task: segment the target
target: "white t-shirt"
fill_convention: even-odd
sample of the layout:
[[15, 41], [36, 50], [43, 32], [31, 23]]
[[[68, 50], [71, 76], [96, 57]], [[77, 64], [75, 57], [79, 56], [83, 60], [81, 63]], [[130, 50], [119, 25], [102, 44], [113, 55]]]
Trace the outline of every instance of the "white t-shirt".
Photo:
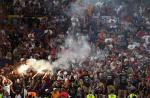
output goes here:
[[4, 91], [8, 93], [9, 96], [10, 94], [10, 85], [5, 86], [3, 87]]
[[18, 95], [16, 95], [15, 98], [22, 98], [20, 94]]

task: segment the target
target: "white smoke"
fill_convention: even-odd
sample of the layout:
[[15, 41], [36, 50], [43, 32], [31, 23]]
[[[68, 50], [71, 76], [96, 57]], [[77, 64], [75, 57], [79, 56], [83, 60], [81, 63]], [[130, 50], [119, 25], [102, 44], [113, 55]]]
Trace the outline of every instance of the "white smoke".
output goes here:
[[85, 38], [85, 36], [81, 36], [76, 39], [72, 36], [70, 36], [66, 39], [65, 46], [66, 47], [68, 48], [64, 51], [65, 52], [59, 53], [59, 59], [55, 62], [53, 62], [53, 65], [58, 66], [62, 66], [60, 67], [66, 68], [70, 67], [70, 63], [69, 65], [70, 62], [74, 63], [77, 62], [75, 63], [80, 63], [84, 61], [89, 55], [91, 51], [91, 50], [90, 46]]
[[29, 67], [30, 65], [30, 67], [32, 70], [37, 72], [40, 73], [47, 71], [52, 71], [52, 66], [49, 61], [43, 60], [29, 59], [26, 61], [26, 63]]
[[38, 73], [43, 73], [48, 71], [53, 72], [52, 67], [53, 67], [50, 63], [49, 61], [43, 60], [37, 60], [32, 58], [30, 59], [29, 59], [25, 62], [27, 63], [22, 65], [18, 68], [18, 72], [21, 74], [26, 74], [26, 73], [28, 69], [32, 69], [34, 71]]
[[81, 36], [76, 38], [72, 36], [69, 36], [66, 40], [64, 45], [65, 51], [58, 53], [59, 58], [55, 61], [51, 63], [49, 62], [51, 61], [43, 60], [29, 59], [26, 61], [26, 65], [21, 65], [18, 69], [19, 73], [23, 73], [25, 74], [28, 69], [32, 69], [34, 71], [38, 73], [43, 73], [49, 71], [53, 72], [54, 68], [61, 68], [66, 69], [70, 67], [72, 65], [69, 63], [80, 63], [84, 61], [89, 55], [91, 50], [90, 46], [84, 36]]

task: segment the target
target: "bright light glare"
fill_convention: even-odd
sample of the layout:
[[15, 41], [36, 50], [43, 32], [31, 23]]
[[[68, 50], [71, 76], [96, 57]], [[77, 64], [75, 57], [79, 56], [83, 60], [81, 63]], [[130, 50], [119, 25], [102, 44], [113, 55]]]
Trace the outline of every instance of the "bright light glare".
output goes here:
[[18, 69], [18, 72], [21, 74], [26, 73], [26, 72], [29, 68], [29, 66], [25, 64], [21, 65]]

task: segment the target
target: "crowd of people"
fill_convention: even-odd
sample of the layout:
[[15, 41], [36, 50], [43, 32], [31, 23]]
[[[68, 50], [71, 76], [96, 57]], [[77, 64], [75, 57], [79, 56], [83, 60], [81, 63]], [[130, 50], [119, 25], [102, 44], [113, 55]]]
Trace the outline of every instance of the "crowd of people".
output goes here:
[[[120, 9], [114, 7], [113, 3], [103, 3], [97, 0], [94, 7], [93, 3], [88, 5], [84, 13], [84, 15], [75, 10], [75, 15], [73, 15], [74, 6], [81, 7], [86, 5], [80, 4], [81, 0], [5, 0], [0, 0], [4, 8], [0, 8], [0, 13], [5, 13], [1, 16], [0, 27], [0, 76], [0, 98], [67, 98], [137, 98], [150, 98], [150, 17], [149, 13], [150, 9], [146, 4], [141, 5], [139, 1], [133, 4], [133, 10], [131, 4], [135, 0], [126, 0], [119, 3]], [[67, 69], [59, 68], [53, 73], [48, 72], [40, 74], [38, 74], [30, 68], [26, 74], [20, 74], [17, 70], [18, 66], [25, 64], [27, 59], [32, 58], [39, 60], [42, 59], [53, 62], [58, 59], [58, 54], [62, 49], [66, 50], [63, 46], [68, 35], [74, 35], [72, 36], [82, 35], [87, 36], [88, 42], [91, 48], [91, 52], [88, 58], [81, 63], [74, 62], [72, 68]], [[127, 9], [121, 10], [125, 5]]]

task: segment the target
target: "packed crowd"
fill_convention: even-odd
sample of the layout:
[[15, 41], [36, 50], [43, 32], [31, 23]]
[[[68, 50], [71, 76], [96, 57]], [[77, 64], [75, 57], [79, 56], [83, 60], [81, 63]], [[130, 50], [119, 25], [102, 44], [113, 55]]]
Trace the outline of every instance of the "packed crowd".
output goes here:
[[[109, 4], [103, 5], [103, 8], [100, 7], [100, 3], [96, 3], [95, 7], [88, 6], [85, 17], [71, 16], [66, 13], [70, 7], [70, 4], [76, 0], [5, 0], [4, 4], [6, 1], [10, 6], [5, 9], [1, 9], [1, 13], [7, 10], [9, 14], [18, 15], [16, 16], [2, 17], [0, 24], [0, 88], [0, 98], [37, 98], [35, 97], [47, 98], [116, 98], [116, 95], [119, 98], [150, 98], [150, 27], [150, 23], [149, 14], [150, 8], [145, 5], [145, 7], [141, 6], [144, 10], [140, 12], [135, 11], [133, 14], [129, 13], [114, 12], [113, 7]], [[48, 72], [42, 74], [38, 74], [29, 68], [26, 74], [19, 74], [17, 70], [18, 65], [25, 64], [27, 59], [31, 58], [48, 60], [52, 62], [58, 59], [58, 54], [62, 49], [66, 38], [69, 34], [73, 34], [75, 36], [80, 33], [88, 37], [88, 42], [91, 47], [91, 54], [85, 61], [79, 64], [75, 62], [73, 68], [68, 69], [58, 68], [53, 74]], [[119, 19], [116, 19], [117, 14]], [[135, 8], [130, 10], [136, 10]]]

